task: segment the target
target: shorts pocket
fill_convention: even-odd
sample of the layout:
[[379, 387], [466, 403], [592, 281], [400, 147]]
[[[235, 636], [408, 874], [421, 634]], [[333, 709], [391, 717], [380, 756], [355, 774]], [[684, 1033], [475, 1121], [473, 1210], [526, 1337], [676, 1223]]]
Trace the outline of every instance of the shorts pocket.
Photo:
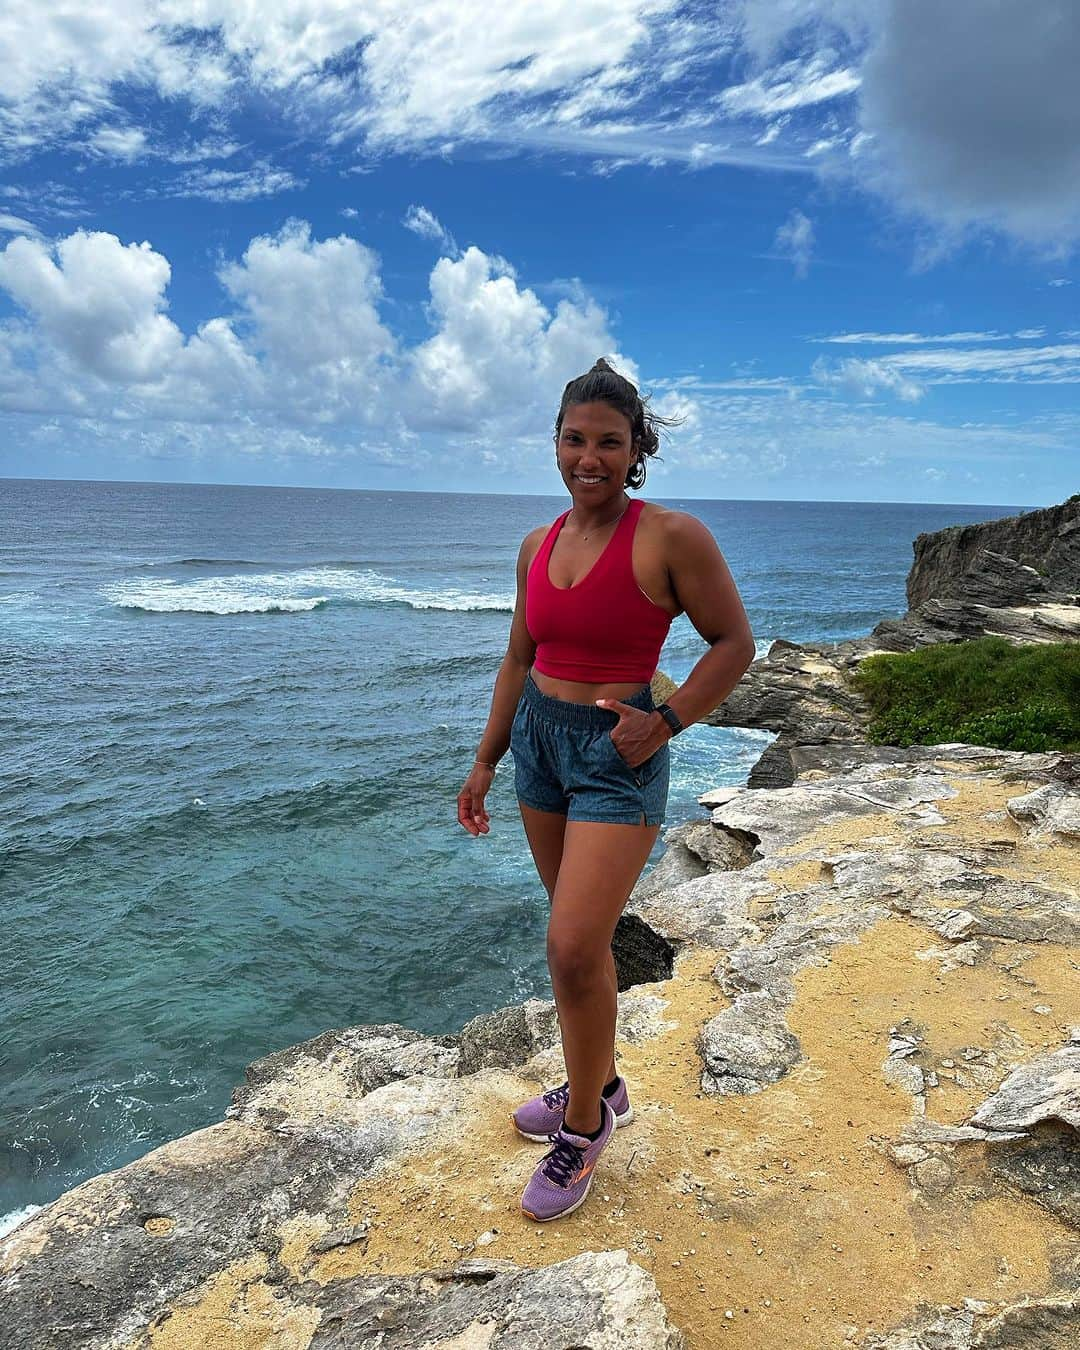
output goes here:
[[635, 767], [630, 765], [621, 754], [615, 744], [609, 732], [605, 731], [601, 733], [601, 741], [606, 743], [607, 748], [606, 753], [617, 768], [630, 777], [636, 785], [641, 786], [643, 779], [643, 770], [648, 760], [641, 765]]

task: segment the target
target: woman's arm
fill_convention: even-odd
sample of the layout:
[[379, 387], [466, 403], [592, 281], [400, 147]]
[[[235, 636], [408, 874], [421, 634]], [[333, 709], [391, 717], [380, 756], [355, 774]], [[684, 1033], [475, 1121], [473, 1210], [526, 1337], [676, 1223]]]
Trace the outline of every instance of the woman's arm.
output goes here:
[[[710, 646], [678, 689], [666, 700], [685, 728], [716, 708], [729, 695], [755, 657], [755, 642], [741, 599], [722, 553], [709, 529], [695, 516], [672, 510], [664, 520], [667, 538], [665, 551], [672, 587], [693, 626]], [[654, 714], [669, 738], [671, 733], [660, 714]]]
[[497, 763], [509, 747], [510, 727], [524, 687], [526, 677], [535, 657], [536, 645], [526, 628], [525, 613], [526, 582], [528, 566], [535, 551], [535, 536], [543, 527], [527, 535], [520, 548], [516, 568], [517, 590], [507, 649], [495, 681], [489, 717], [477, 751], [477, 760]]
[[458, 821], [473, 835], [488, 831], [488, 814], [484, 807], [484, 800], [494, 772], [493, 767], [509, 749], [511, 724], [535, 655], [536, 645], [529, 634], [525, 620], [525, 603], [528, 566], [547, 527], [540, 526], [525, 537], [519, 550], [516, 569], [516, 597], [507, 650], [496, 676], [488, 719], [477, 750], [476, 760], [458, 796]]

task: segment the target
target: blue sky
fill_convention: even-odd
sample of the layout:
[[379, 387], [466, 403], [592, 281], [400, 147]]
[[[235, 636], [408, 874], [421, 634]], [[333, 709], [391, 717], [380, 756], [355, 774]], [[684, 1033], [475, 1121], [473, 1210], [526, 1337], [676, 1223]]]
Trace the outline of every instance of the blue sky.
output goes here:
[[560, 494], [550, 435], [563, 385], [603, 354], [684, 424], [665, 438], [645, 496], [1049, 504], [1080, 488], [1080, 277], [1075, 250], [1080, 228], [1080, 10], [1068, 0], [752, 0], [706, 5], [650, 0], [541, 0], [496, 11], [479, 0], [409, 6], [382, 0], [280, 0], [263, 8], [222, 0], [76, 4], [9, 0], [0, 49], [0, 475]]

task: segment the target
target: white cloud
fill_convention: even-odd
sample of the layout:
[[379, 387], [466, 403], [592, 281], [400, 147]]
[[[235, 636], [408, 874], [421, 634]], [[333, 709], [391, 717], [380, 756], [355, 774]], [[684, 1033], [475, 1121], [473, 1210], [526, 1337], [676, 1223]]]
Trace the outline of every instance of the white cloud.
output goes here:
[[[1080, 100], [1075, 95], [1075, 74], [1080, 62], [1080, 11], [1072, 0], [1041, 0], [1034, 12], [1027, 0], [950, 0], [784, 0], [740, 0], [742, 42], [765, 65], [787, 46], [824, 53], [860, 77], [856, 112], [847, 130], [854, 133], [850, 169], [858, 183], [934, 226], [939, 235], [924, 251], [932, 259], [949, 240], [986, 226], [1050, 252], [1067, 250], [1080, 233]], [[763, 71], [756, 79], [761, 88], [769, 87], [790, 62]]]
[[1032, 328], [1009, 333], [990, 331], [968, 331], [940, 334], [853, 332], [808, 339], [817, 343], [850, 344], [912, 345], [955, 342], [996, 342], [1016, 339], [1037, 338], [1045, 336], [1045, 328]]
[[881, 360], [848, 358], [831, 367], [820, 359], [814, 363], [813, 373], [822, 385], [843, 390], [862, 398], [871, 398], [878, 392], [892, 393], [904, 401], [916, 401], [922, 397], [925, 391], [919, 384], [905, 376], [900, 369]]
[[[1028, 0], [783, 0], [739, 0], [715, 10], [666, 0], [545, 0], [493, 9], [481, 0], [436, 0], [423, 7], [389, 0], [282, 0], [260, 7], [234, 0], [120, 0], [80, 9], [76, 24], [65, 5], [8, 0], [0, 30], [0, 138], [13, 158], [51, 144], [129, 159], [150, 155], [189, 163], [195, 152], [154, 146], [131, 112], [183, 99], [194, 121], [213, 119], [216, 139], [236, 152], [220, 125], [255, 101], [262, 116], [276, 116], [328, 156], [343, 142], [359, 139], [368, 161], [386, 153], [417, 151], [449, 155], [469, 140], [510, 149], [571, 153], [608, 166], [679, 164], [700, 170], [720, 163], [846, 175], [937, 231], [925, 255], [970, 231], [990, 227], [1049, 252], [1064, 252], [1080, 234], [1080, 102], [1072, 92], [1080, 56], [1080, 9], [1070, 0], [1040, 0], [1035, 18]], [[178, 190], [232, 202], [286, 189], [290, 171], [262, 166], [233, 179], [180, 178]]]
[[402, 222], [407, 228], [422, 238], [429, 239], [441, 245], [452, 256], [459, 256], [460, 250], [452, 235], [426, 206], [410, 205]]
[[797, 276], [804, 279], [807, 274], [814, 247], [814, 231], [812, 221], [798, 208], [792, 210], [787, 220], [777, 229], [774, 241], [774, 248], [778, 254], [792, 261]]
[[91, 148], [105, 157], [132, 162], [145, 154], [147, 149], [147, 135], [140, 127], [100, 126], [87, 141]]
[[276, 168], [265, 162], [260, 162], [248, 168], [240, 170], [214, 169], [203, 167], [187, 171], [172, 178], [159, 189], [160, 195], [175, 197], [196, 197], [221, 202], [248, 201], [277, 194], [281, 192], [298, 190], [305, 186], [304, 180], [296, 178], [290, 171]]
[[253, 328], [248, 348], [260, 356], [275, 388], [275, 398], [297, 418], [324, 422], [375, 410], [384, 378], [383, 364], [395, 357], [395, 341], [378, 316], [382, 287], [376, 254], [347, 235], [313, 242], [308, 223], [292, 219], [274, 236], [261, 236], [251, 241], [241, 262], [224, 265], [218, 276]]
[[7, 233], [36, 235], [40, 232], [36, 226], [23, 218], [11, 213], [0, 211], [0, 232]]
[[988, 469], [996, 485], [1019, 469], [1040, 465], [1048, 483], [1061, 479], [1061, 470], [1080, 439], [1080, 416], [1034, 417], [1020, 426], [1008, 419], [957, 426], [872, 402], [851, 403], [813, 391], [793, 398], [779, 398], [763, 391], [730, 392], [696, 376], [653, 382], [658, 388], [678, 388], [695, 404], [696, 426], [678, 429], [665, 465], [653, 469], [650, 476], [682, 475], [692, 466], [704, 495], [720, 495], [720, 482], [782, 481], [785, 495], [795, 487], [809, 495], [822, 488], [825, 473], [831, 475], [829, 495], [858, 497], [861, 483], [890, 484], [899, 492], [926, 467], [947, 468], [950, 483], [970, 473], [976, 483]]
[[749, 113], [769, 117], [851, 94], [859, 88], [862, 79], [852, 68], [826, 69], [831, 53], [820, 52], [805, 61], [799, 60], [789, 61], [746, 83], [729, 87], [719, 97], [719, 102], [729, 112], [735, 114]]
[[[530, 288], [522, 289], [504, 264], [471, 245], [458, 260], [440, 258], [432, 272], [429, 315], [437, 332], [411, 353], [411, 389], [407, 401], [415, 409], [413, 422], [459, 431], [502, 425], [511, 434], [525, 434], [557, 401], [567, 380], [591, 366], [599, 354], [614, 352], [604, 313], [594, 303], [561, 300], [552, 315]], [[615, 353], [612, 362], [633, 379], [633, 363]]]
[[420, 433], [468, 437], [468, 444], [537, 452], [565, 383], [605, 354], [633, 379], [634, 363], [619, 354], [604, 312], [579, 286], [551, 310], [518, 281], [509, 262], [471, 246], [459, 259], [440, 258], [430, 276], [430, 338], [406, 350], [382, 320], [383, 290], [378, 257], [347, 234], [316, 241], [306, 221], [290, 220], [279, 232], [253, 239], [240, 259], [223, 265], [218, 276], [234, 307], [231, 314], [210, 318], [187, 337], [167, 314], [168, 261], [147, 242], [125, 245], [112, 234], [76, 232], [53, 245], [17, 237], [0, 254], [0, 283], [27, 314], [0, 327], [0, 410], [62, 413], [128, 423], [170, 420], [177, 424], [294, 426], [324, 438], [364, 430], [364, 440], [409, 447]]
[[904, 398], [917, 398], [926, 384], [984, 383], [1072, 384], [1080, 382], [1080, 346], [1072, 342], [1039, 347], [918, 348], [866, 360], [847, 358], [832, 366], [820, 358], [813, 366], [815, 376], [821, 383], [836, 388], [844, 388], [868, 396], [876, 389], [891, 389]]
[[1040, 348], [978, 349], [950, 348], [923, 350], [895, 354], [882, 358], [882, 362], [896, 370], [908, 372], [927, 382], [948, 383], [980, 381], [1042, 383], [1075, 383], [1080, 381], [1080, 344], [1059, 344]]
[[22, 237], [12, 240], [0, 255], [0, 284], [32, 315], [47, 342], [81, 368], [104, 380], [134, 384], [156, 378], [182, 348], [183, 338], [175, 324], [164, 313], [164, 292], [170, 277], [169, 263], [146, 242], [123, 246], [115, 236], [106, 233], [78, 231], [57, 243], [54, 257], [44, 242]]

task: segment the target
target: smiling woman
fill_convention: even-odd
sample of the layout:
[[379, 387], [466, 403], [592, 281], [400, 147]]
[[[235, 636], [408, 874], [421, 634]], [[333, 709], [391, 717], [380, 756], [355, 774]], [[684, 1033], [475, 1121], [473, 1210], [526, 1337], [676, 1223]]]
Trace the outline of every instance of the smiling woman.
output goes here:
[[[613, 1061], [618, 981], [610, 944], [614, 928], [663, 824], [670, 772], [669, 740], [726, 698], [754, 656], [754, 640], [731, 574], [709, 530], [694, 517], [625, 495], [645, 482], [647, 460], [658, 451], [658, 426], [670, 424], [647, 409], [636, 388], [601, 358], [591, 371], [566, 385], [555, 426], [556, 462], [573, 502], [554, 522], [529, 532], [518, 555], [516, 608], [478, 757], [458, 797], [458, 822], [475, 837], [489, 831], [484, 802], [496, 761], [509, 748], [514, 755], [516, 795], [534, 861], [551, 903], [547, 953], [562, 1036], [567, 1081], [522, 1104], [511, 1117], [520, 1135], [551, 1144], [522, 1195], [521, 1208], [531, 1219], [550, 1220], [576, 1209], [586, 1198], [594, 1165], [615, 1127], [632, 1119], [628, 1090]], [[672, 619], [684, 612], [709, 646], [683, 685], [657, 708], [650, 685]]]

